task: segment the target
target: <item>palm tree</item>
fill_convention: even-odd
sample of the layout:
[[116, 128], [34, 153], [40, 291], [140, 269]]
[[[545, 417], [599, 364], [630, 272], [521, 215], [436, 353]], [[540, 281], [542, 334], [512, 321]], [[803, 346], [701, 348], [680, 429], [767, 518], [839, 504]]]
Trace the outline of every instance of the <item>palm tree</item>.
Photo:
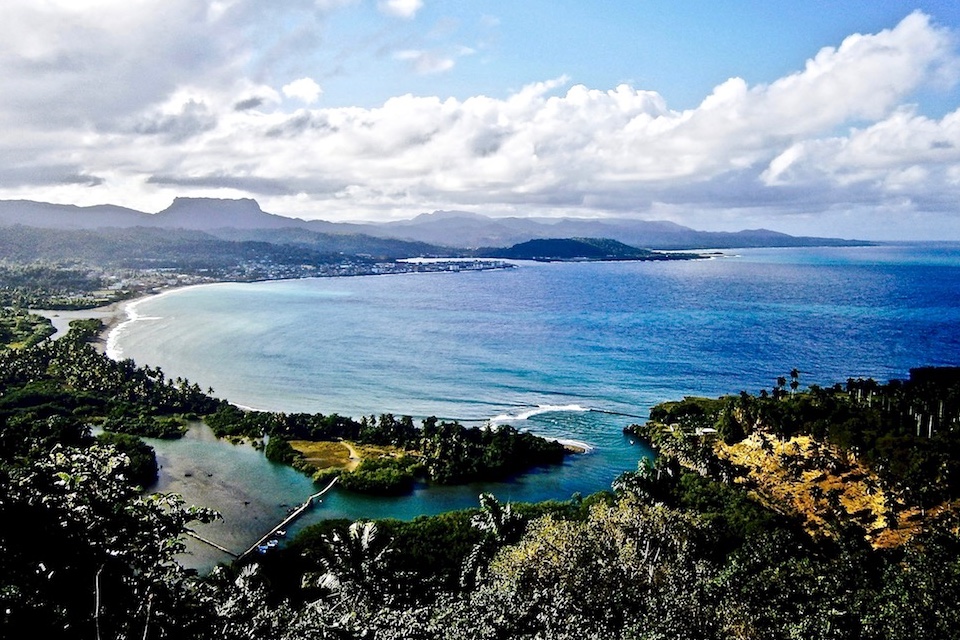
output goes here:
[[776, 381], [776, 385], [773, 391], [773, 395], [774, 399], [780, 399], [784, 397], [786, 384], [786, 377], [782, 376], [778, 376]]
[[472, 517], [470, 525], [482, 532], [482, 538], [474, 546], [464, 563], [461, 575], [461, 586], [472, 587], [482, 576], [490, 560], [499, 548], [517, 541], [523, 532], [524, 524], [523, 519], [512, 511], [511, 505], [502, 503], [492, 494], [484, 493], [479, 496], [480, 512]]
[[338, 599], [338, 603], [353, 611], [364, 603], [373, 603], [387, 595], [389, 580], [387, 561], [393, 550], [388, 541], [379, 538], [376, 523], [369, 521], [357, 521], [350, 525], [345, 536], [340, 532], [335, 532], [325, 539], [330, 554], [323, 560], [325, 572], [318, 577], [316, 585], [329, 591]]

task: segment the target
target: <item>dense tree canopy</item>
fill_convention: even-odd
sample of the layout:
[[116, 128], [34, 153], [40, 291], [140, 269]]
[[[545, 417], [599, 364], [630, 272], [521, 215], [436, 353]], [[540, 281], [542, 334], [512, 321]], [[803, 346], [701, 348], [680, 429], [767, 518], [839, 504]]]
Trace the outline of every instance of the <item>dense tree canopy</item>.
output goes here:
[[[838, 516], [829, 536], [811, 536], [790, 512], [758, 497], [730, 462], [711, 455], [713, 443], [765, 435], [785, 440], [803, 434], [864, 460], [904, 499], [942, 506], [955, 498], [957, 389], [951, 374], [919, 372], [911, 381], [882, 385], [857, 379], [833, 388], [801, 390], [782, 380], [772, 393], [687, 400], [655, 407], [648, 427], [635, 429], [659, 447], [658, 458], [620, 476], [608, 492], [560, 503], [510, 506], [484, 494], [476, 509], [401, 522], [327, 522], [307, 529], [283, 549], [197, 577], [175, 561], [190, 525], [216, 517], [209, 510], [186, 507], [177, 496], [143, 494], [142, 487], [156, 471], [148, 447], [122, 432], [187, 413], [209, 414], [220, 433], [270, 435], [271, 455], [286, 456], [289, 437], [350, 435], [357, 440], [418, 449], [424, 457], [418, 460], [438, 482], [462, 481], [487, 472], [514, 473], [513, 459], [554, 450], [513, 429], [473, 429], [432, 419], [419, 428], [409, 419], [386, 415], [357, 421], [336, 416], [244, 413], [156, 370], [102, 359], [84, 342], [82, 325], [71, 338], [0, 354], [0, 636], [7, 638], [278, 638], [294, 640], [321, 638], [542, 638], [786, 640], [796, 638], [895, 640], [908, 636], [937, 640], [955, 637], [960, 620], [960, 543], [956, 511], [942, 507], [898, 546], [872, 547], [855, 519]], [[109, 424], [114, 432], [91, 438], [90, 422]], [[397, 471], [383, 462], [371, 465], [370, 474]]]

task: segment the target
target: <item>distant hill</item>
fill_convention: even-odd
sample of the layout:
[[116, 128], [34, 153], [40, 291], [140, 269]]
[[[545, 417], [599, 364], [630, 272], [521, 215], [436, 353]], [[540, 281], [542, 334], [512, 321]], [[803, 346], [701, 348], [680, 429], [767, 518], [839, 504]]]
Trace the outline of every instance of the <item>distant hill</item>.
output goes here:
[[[422, 214], [410, 220], [381, 223], [353, 224], [291, 218], [264, 212], [254, 199], [176, 198], [170, 207], [155, 214], [109, 205], [82, 207], [25, 201], [0, 201], [0, 226], [20, 225], [52, 229], [91, 229], [145, 227], [204, 231], [223, 238], [282, 243], [284, 233], [297, 238], [297, 230], [340, 236], [364, 236], [405, 241], [433, 247], [468, 248], [513, 246], [533, 239], [608, 238], [635, 247], [654, 249], [715, 249], [749, 247], [838, 246], [871, 244], [863, 241], [831, 238], [798, 237], [764, 229], [724, 232], [699, 231], [670, 222], [638, 220], [627, 218], [493, 218], [476, 213], [457, 211], [438, 211]], [[313, 244], [321, 241], [316, 237], [299, 236], [301, 241]]]
[[323, 221], [309, 221], [265, 213], [254, 199], [175, 198], [170, 207], [154, 214], [111, 205], [83, 207], [18, 200], [0, 201], [0, 226], [20, 224], [26, 226], [57, 229], [91, 229], [144, 227], [206, 231], [224, 228], [249, 230], [260, 229], [304, 228], [319, 232], [333, 228], [341, 232], [358, 233], [358, 225], [328, 223]]
[[0, 259], [16, 263], [46, 262], [64, 264], [71, 263], [133, 268], [221, 269], [244, 262], [258, 262], [293, 265], [306, 264], [324, 264], [338, 261], [342, 255], [360, 256], [375, 260], [392, 260], [420, 255], [435, 255], [442, 249], [417, 243], [358, 236], [328, 236], [305, 231], [300, 232], [310, 234], [309, 241], [301, 242], [258, 241], [243, 239], [225, 239], [197, 230], [148, 228], [54, 229], [16, 225], [4, 228], [0, 234]]
[[106, 227], [150, 226], [153, 215], [113, 205], [101, 205], [84, 207], [19, 200], [0, 200], [0, 226], [22, 225], [32, 227], [54, 229], [92, 229]]
[[610, 260], [652, 260], [685, 259], [698, 257], [694, 254], [668, 254], [632, 247], [615, 240], [591, 238], [568, 238], [564, 239], [536, 239], [514, 245], [510, 247], [497, 249], [491, 248], [478, 250], [477, 254], [481, 257], [553, 261], [570, 261], [583, 260], [587, 261]]
[[832, 238], [800, 237], [764, 229], [747, 230], [735, 232], [712, 232], [700, 231], [668, 221], [651, 221], [626, 218], [492, 218], [474, 213], [454, 211], [438, 211], [420, 215], [409, 221], [375, 224], [367, 233], [451, 246], [472, 247], [510, 246], [532, 239], [591, 238], [610, 238], [635, 247], [664, 250], [812, 246], [851, 246], [872, 244], [864, 241]]
[[270, 229], [245, 229], [223, 228], [215, 229], [205, 232], [219, 239], [240, 242], [262, 242], [278, 245], [298, 247], [322, 253], [332, 254], [337, 253], [352, 255], [366, 255], [391, 259], [425, 256], [451, 256], [451, 249], [429, 243], [374, 236], [360, 233], [329, 233], [314, 231], [299, 227]]

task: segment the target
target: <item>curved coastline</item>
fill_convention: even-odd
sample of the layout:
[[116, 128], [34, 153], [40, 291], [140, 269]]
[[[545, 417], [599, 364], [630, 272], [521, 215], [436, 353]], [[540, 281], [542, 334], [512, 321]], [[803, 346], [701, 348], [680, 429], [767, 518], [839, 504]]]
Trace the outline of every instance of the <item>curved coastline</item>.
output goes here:
[[129, 326], [142, 318], [136, 313], [136, 308], [141, 302], [155, 296], [151, 295], [138, 298], [122, 305], [120, 310], [125, 318], [118, 322], [108, 324], [101, 335], [101, 339], [104, 345], [104, 353], [110, 359], [118, 361], [123, 359], [122, 355], [122, 351], [117, 345], [117, 340], [120, 334]]
[[[523, 421], [542, 414], [557, 412], [588, 413], [591, 409], [578, 404], [558, 405], [541, 404], [536, 407], [525, 410], [513, 415], [503, 413], [488, 419], [485, 422], [492, 427]], [[551, 438], [575, 453], [589, 453], [595, 450], [595, 446], [583, 441], [569, 438]], [[542, 435], [534, 432], [534, 435]]]
[[123, 351], [117, 344], [120, 335], [130, 326], [136, 322], [144, 320], [155, 320], [161, 318], [150, 316], [141, 316], [137, 311], [137, 307], [145, 301], [196, 288], [223, 285], [232, 283], [218, 282], [212, 282], [171, 288], [155, 293], [148, 294], [120, 303], [111, 322], [106, 322], [100, 338], [104, 346], [104, 354], [114, 360], [123, 360]]
[[[137, 322], [163, 319], [156, 316], [141, 315], [137, 308], [146, 301], [197, 288], [238, 284], [233, 282], [212, 282], [170, 288], [154, 293], [146, 294], [102, 309], [111, 311], [111, 316], [104, 321], [105, 325], [100, 335], [99, 341], [104, 354], [111, 359], [118, 361], [124, 359], [123, 351], [118, 342], [123, 333]], [[593, 409], [577, 404], [558, 405], [540, 404], [535, 407], [530, 407], [514, 415], [505, 412], [482, 420], [493, 427], [513, 423], [526, 421], [532, 417], [546, 413], [557, 412], [588, 413]], [[532, 432], [536, 435], [557, 441], [575, 453], [591, 453], [597, 448], [593, 445], [581, 440], [563, 437], [559, 438], [546, 436]], [[264, 409], [230, 400], [230, 403], [244, 411], [265, 411]]]

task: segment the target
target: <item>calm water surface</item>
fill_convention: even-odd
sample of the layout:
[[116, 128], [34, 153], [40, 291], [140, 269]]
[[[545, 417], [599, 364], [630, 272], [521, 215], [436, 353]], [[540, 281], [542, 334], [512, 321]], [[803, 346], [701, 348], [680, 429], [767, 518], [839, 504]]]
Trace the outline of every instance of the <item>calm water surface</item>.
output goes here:
[[[622, 435], [622, 427], [642, 419], [655, 402], [696, 394], [715, 396], [744, 389], [756, 392], [796, 366], [803, 384], [831, 384], [851, 376], [905, 377], [912, 366], [960, 364], [960, 245], [916, 245], [859, 248], [742, 250], [711, 260], [663, 263], [521, 263], [517, 269], [476, 273], [405, 275], [216, 285], [180, 290], [133, 305], [131, 320], [112, 335], [111, 354], [162, 368], [169, 375], [186, 377], [238, 404], [267, 410], [336, 413], [356, 416], [386, 412], [457, 419], [479, 424], [491, 419], [544, 435], [586, 442], [593, 451], [569, 460], [563, 467], [488, 486], [422, 488], [409, 497], [395, 500], [367, 499], [335, 492], [304, 522], [329, 517], [409, 517], [475, 505], [479, 491], [491, 490], [504, 500], [563, 499], [600, 490], [650, 452]], [[211, 526], [209, 536], [230, 548], [243, 548], [313, 490], [310, 482], [291, 470], [270, 464], [251, 448], [216, 442], [207, 430], [197, 429], [185, 441], [157, 445], [165, 469], [158, 490], [182, 492], [188, 500], [221, 509], [226, 522]], [[198, 567], [214, 561], [205, 550], [197, 550]]]

